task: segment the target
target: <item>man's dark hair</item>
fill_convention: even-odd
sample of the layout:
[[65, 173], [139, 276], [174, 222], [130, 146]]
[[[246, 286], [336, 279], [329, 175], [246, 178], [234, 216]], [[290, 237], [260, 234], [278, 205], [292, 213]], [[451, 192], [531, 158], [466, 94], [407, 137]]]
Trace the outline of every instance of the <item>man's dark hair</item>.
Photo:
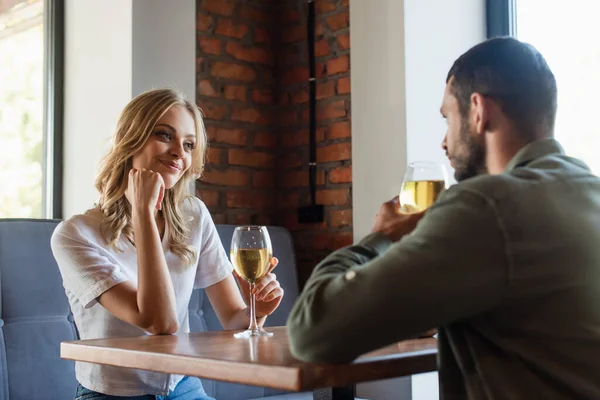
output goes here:
[[549, 136], [553, 134], [557, 103], [557, 90], [555, 78], [544, 58], [533, 46], [508, 37], [501, 37], [487, 40], [473, 47], [457, 59], [448, 73], [446, 83], [454, 76], [450, 91], [457, 99], [461, 116], [466, 119], [470, 106], [470, 98], [473, 93], [479, 93], [498, 102], [503, 111], [514, 123], [517, 129], [529, 139], [535, 139], [539, 136]]

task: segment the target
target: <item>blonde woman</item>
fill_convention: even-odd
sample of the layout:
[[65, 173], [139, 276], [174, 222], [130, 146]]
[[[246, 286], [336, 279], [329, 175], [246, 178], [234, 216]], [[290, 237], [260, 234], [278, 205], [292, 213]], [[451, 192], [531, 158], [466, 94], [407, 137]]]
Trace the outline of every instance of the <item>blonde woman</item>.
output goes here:
[[[51, 244], [81, 339], [189, 332], [188, 305], [193, 288], [205, 288], [208, 297], [224, 329], [244, 329], [250, 324], [245, 299], [249, 299], [246, 284], [240, 292], [211, 217], [205, 205], [191, 194], [189, 189], [202, 170], [207, 142], [201, 116], [197, 107], [176, 91], [165, 89], [146, 92], [133, 99], [122, 112], [111, 149], [105, 159], [95, 184], [101, 196], [96, 207], [62, 222], [55, 230]], [[187, 377], [87, 363], [76, 363], [76, 376], [79, 382], [76, 399], [149, 399], [208, 399], [198, 378]], [[256, 309], [261, 324], [280, 304], [284, 292], [273, 274], [269, 273], [258, 284]], [[278, 260], [273, 260], [271, 268], [276, 266]]]

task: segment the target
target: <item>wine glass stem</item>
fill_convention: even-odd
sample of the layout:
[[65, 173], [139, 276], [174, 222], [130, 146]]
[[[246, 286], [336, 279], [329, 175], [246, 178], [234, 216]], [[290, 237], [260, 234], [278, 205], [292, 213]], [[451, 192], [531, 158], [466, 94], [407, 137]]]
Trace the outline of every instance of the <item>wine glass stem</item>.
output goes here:
[[256, 296], [253, 292], [254, 288], [254, 283], [250, 283], [250, 323], [249, 330], [254, 330], [252, 331], [258, 330], [258, 327], [256, 319]]

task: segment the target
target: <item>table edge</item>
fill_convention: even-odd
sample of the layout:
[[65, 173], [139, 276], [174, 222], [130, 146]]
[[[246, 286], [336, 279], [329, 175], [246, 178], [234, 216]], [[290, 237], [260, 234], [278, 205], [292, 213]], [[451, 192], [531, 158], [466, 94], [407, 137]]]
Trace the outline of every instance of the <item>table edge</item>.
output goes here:
[[[279, 389], [298, 392], [305, 390], [302, 386], [302, 371], [300, 367], [293, 367], [262, 365], [232, 361], [214, 360], [208, 360], [182, 355], [151, 353], [125, 349], [114, 349], [106, 347], [95, 347], [70, 341], [60, 343], [60, 357], [64, 359], [82, 362], [88, 362], [119, 367], [152, 371], [163, 373], [168, 373], [159, 369], [153, 368], [140, 368], [139, 363], [144, 361], [148, 365], [155, 365], [158, 361], [162, 365], [180, 361], [185, 358], [186, 365], [172, 367], [169, 373], [186, 375], [227, 382]], [[224, 372], [233, 366], [237, 368], [248, 371], [248, 375], [256, 379], [240, 379], [236, 380], [228, 379]], [[265, 380], [260, 377], [265, 376], [277, 375], [277, 380]], [[82, 354], [80, 349], [93, 349], [93, 352]], [[122, 362], [116, 363], [112, 360], [115, 354]], [[136, 355], [134, 360], [131, 355]], [[197, 371], [202, 370], [200, 375]]]

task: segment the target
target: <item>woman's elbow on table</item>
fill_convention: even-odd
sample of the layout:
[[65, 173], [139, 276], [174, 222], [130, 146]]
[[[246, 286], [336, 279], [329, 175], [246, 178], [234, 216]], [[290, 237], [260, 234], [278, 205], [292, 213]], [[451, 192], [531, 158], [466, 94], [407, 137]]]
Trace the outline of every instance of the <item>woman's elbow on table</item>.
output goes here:
[[148, 321], [144, 323], [140, 324], [140, 327], [150, 334], [155, 335], [170, 335], [176, 333], [179, 329], [179, 324], [177, 320], [172, 321], [166, 320], [157, 320], [153, 321]]

